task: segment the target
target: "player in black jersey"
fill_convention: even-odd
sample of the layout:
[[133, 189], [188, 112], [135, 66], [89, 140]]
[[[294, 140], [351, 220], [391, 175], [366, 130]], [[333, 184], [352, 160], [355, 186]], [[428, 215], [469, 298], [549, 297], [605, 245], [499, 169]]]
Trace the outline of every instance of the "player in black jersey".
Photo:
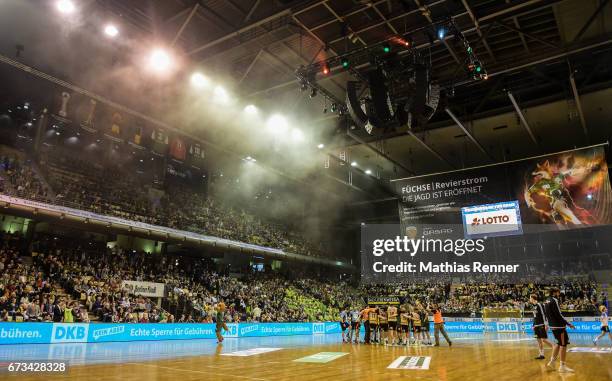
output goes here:
[[566, 360], [567, 346], [569, 343], [569, 337], [566, 330], [567, 325], [572, 329], [576, 328], [564, 318], [561, 312], [558, 300], [561, 291], [557, 288], [552, 288], [550, 291], [550, 297], [546, 304], [545, 309], [546, 316], [548, 323], [557, 342], [554, 346], [552, 356], [550, 360], [547, 364], [548, 368], [552, 369], [558, 356], [560, 359], [560, 365], [558, 369], [560, 373], [570, 373], [575, 371], [566, 365]]
[[551, 347], [554, 345], [548, 340], [547, 334], [548, 328], [548, 323], [545, 312], [543, 304], [538, 301], [538, 294], [530, 294], [530, 302], [533, 306], [533, 313], [534, 317], [533, 324], [534, 335], [537, 340], [539, 351], [539, 355], [534, 359], [540, 360], [545, 359], [544, 352], [544, 343]]

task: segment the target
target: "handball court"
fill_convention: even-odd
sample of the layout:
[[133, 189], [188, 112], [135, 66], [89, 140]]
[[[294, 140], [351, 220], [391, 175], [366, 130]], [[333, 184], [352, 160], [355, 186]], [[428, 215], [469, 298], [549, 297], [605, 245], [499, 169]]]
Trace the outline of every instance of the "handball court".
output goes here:
[[[546, 360], [533, 360], [537, 353], [535, 341], [528, 335], [512, 334], [457, 334], [450, 335], [454, 342], [451, 348], [443, 341], [440, 347], [421, 346], [399, 347], [385, 347], [381, 345], [343, 344], [339, 335], [227, 339], [220, 347], [212, 340], [142, 342], [119, 343], [0, 346], [0, 363], [22, 360], [70, 360], [69, 372], [62, 374], [0, 374], [0, 379], [13, 380], [167, 380], [171, 379], [190, 380], [334, 380], [338, 381], [398, 379], [405, 378], [423, 380], [612, 380], [612, 350], [608, 342], [601, 342], [599, 348], [604, 353], [568, 353], [568, 365], [575, 370], [576, 374], [563, 374], [545, 369]], [[430, 357], [429, 369], [387, 369], [399, 356], [421, 356]], [[593, 348], [591, 335], [570, 335], [571, 348]], [[330, 357], [319, 356], [317, 362], [302, 362], [296, 361], [323, 352], [334, 352], [335, 359], [328, 361]], [[256, 348], [265, 348], [268, 352], [245, 356], [243, 351]], [[547, 358], [551, 354], [547, 348]], [[231, 355], [236, 352], [243, 355]]]

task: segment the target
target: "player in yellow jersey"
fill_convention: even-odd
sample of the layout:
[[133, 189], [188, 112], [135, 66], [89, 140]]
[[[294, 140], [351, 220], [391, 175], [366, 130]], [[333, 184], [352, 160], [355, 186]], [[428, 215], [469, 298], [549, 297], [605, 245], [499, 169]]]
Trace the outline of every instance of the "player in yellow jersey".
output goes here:
[[398, 309], [395, 305], [391, 305], [387, 308], [388, 330], [388, 335], [389, 341], [391, 345], [396, 345], [396, 336], [399, 342], [399, 335], [396, 335], [398, 328]]
[[403, 336], [403, 340], [402, 344], [408, 345], [410, 342], [410, 315], [407, 311], [405, 307], [401, 307], [400, 316], [400, 323], [401, 331]]
[[378, 343], [379, 333], [378, 331], [379, 327], [378, 321], [379, 321], [378, 317], [378, 313], [379, 309], [377, 308], [373, 308], [375, 309], [371, 309], [368, 315], [368, 319], [372, 336], [371, 340], [370, 341], [374, 343]]
[[378, 316], [379, 328], [380, 343], [386, 345], [384, 346], [388, 345], [388, 337], [387, 337], [389, 325], [388, 324], [387, 312], [384, 308], [380, 308]]
[[414, 336], [414, 342], [417, 346], [418, 345], [420, 344], [421, 336], [421, 331], [422, 325], [420, 316], [416, 308], [411, 307], [410, 310]]

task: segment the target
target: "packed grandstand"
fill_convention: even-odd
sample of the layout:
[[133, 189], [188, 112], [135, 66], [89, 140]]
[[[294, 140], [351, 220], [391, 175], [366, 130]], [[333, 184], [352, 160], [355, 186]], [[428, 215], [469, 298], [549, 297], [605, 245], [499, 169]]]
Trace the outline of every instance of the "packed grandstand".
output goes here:
[[[403, 303], [424, 305], [435, 303], [442, 306], [447, 316], [481, 317], [485, 308], [525, 313], [530, 293], [544, 293], [554, 285], [562, 290], [561, 308], [568, 313], [594, 315], [599, 305], [607, 303], [607, 290], [600, 287], [589, 272], [569, 262], [552, 263], [557, 280], [543, 283], [506, 284], [445, 282], [412, 284], [358, 285], [354, 278], [302, 270], [273, 271], [269, 266], [257, 269], [248, 265], [217, 264], [207, 256], [145, 252], [93, 240], [41, 233], [26, 238], [23, 232], [4, 231], [0, 243], [0, 320], [5, 321], [101, 322], [161, 323], [170, 322], [213, 322], [215, 305], [222, 300], [228, 305], [227, 321], [289, 322], [338, 320], [342, 309], [358, 310], [367, 305], [369, 296], [397, 295]], [[304, 255], [331, 259], [351, 257], [351, 253], [331, 253], [319, 243], [313, 242], [288, 225], [259, 216], [257, 211], [232, 205], [220, 197], [225, 190], [222, 176], [208, 176], [206, 189], [178, 185], [163, 180], [154, 156], [145, 168], [139, 164], [144, 160], [104, 160], [97, 151], [73, 144], [43, 144], [37, 153], [27, 150], [33, 141], [23, 129], [31, 127], [34, 113], [15, 115], [8, 125], [11, 144], [0, 145], [0, 190], [1, 194], [187, 231], [273, 248]], [[131, 294], [121, 283], [125, 280], [165, 283], [164, 297], [148, 298]]]
[[[65, 240], [57, 237], [43, 236], [28, 246], [19, 234], [4, 233], [1, 238], [0, 261], [0, 308], [2, 321], [107, 322], [161, 323], [170, 322], [214, 322], [214, 305], [221, 300], [228, 304], [227, 321], [291, 322], [337, 320], [342, 309], [357, 309], [366, 306], [368, 295], [398, 295], [407, 303], [436, 303], [441, 305], [449, 316], [480, 316], [484, 307], [494, 307], [499, 310], [520, 311], [527, 309], [526, 304], [532, 292], [543, 293], [551, 286], [560, 287], [563, 293], [561, 308], [568, 313], [594, 314], [598, 305], [606, 303], [607, 294], [585, 276], [575, 276], [573, 281], [560, 278], [559, 283], [543, 285], [531, 284], [497, 285], [471, 284], [403, 284], [359, 287], [345, 282], [312, 278], [304, 274], [283, 275], [271, 272], [255, 272], [248, 268], [220, 271], [209, 261], [200, 259], [168, 256], [161, 260], [149, 254], [91, 244], [86, 241]], [[166, 296], [160, 300], [131, 295], [122, 286], [122, 279], [160, 282], [166, 285]]]

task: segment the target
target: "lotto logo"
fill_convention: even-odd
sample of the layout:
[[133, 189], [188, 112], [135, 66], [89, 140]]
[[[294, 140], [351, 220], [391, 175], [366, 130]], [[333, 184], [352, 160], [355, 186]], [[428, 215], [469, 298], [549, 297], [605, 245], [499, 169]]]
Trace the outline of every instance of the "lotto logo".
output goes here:
[[85, 324], [53, 324], [51, 343], [68, 342], [86, 342], [89, 326]]
[[518, 324], [514, 322], [497, 322], [497, 332], [517, 332], [519, 331]]
[[488, 224], [500, 224], [509, 223], [510, 219], [511, 218], [507, 215], [494, 215], [496, 216], [478, 217], [474, 217], [472, 221], [472, 226], [475, 226], [483, 224], [483, 225]]
[[313, 323], [313, 334], [325, 334], [325, 323]]

